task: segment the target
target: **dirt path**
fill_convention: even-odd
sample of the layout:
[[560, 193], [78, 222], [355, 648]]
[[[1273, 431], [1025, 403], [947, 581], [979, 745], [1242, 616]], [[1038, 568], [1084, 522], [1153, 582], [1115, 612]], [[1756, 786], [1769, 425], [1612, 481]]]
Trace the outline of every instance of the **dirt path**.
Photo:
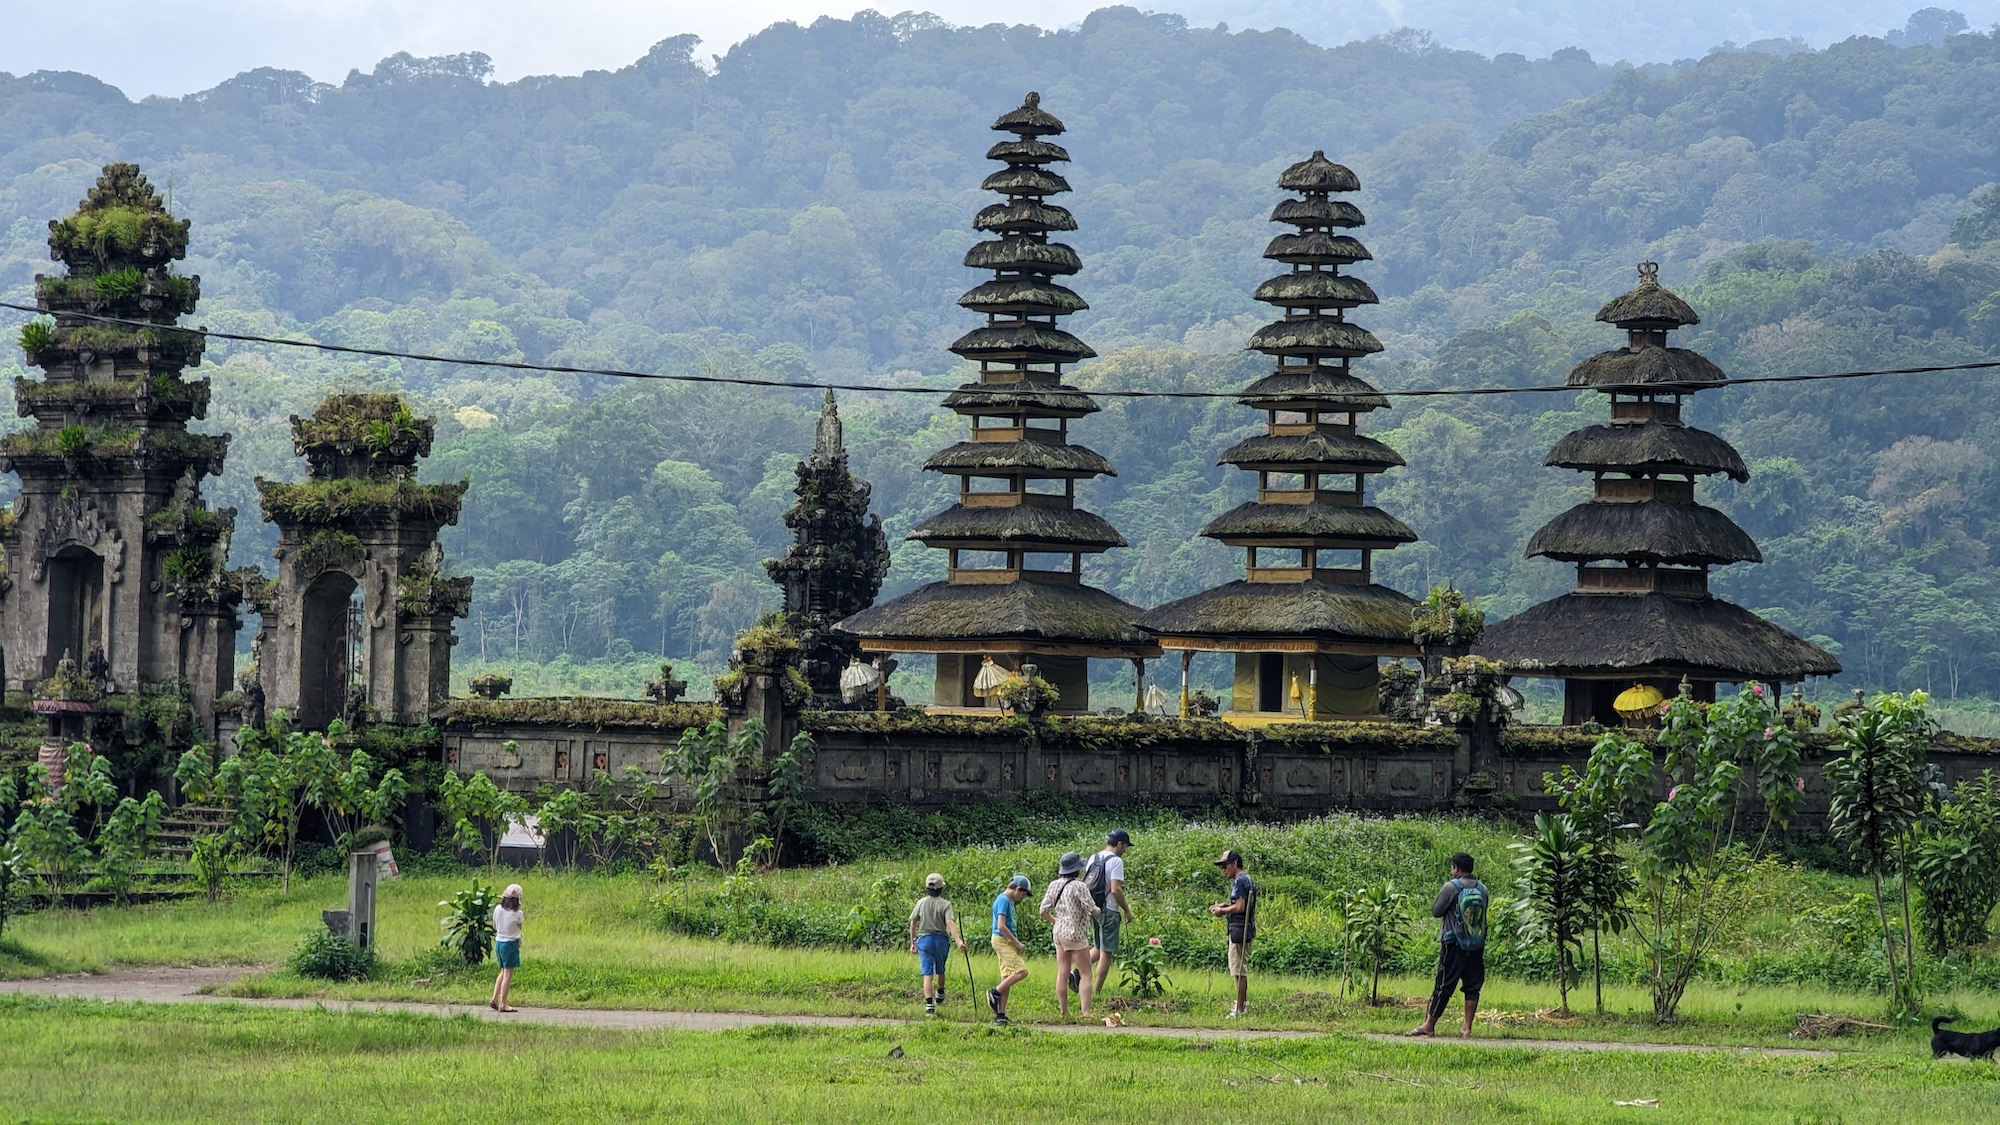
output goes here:
[[[256, 1006], [348, 1012], [401, 1012], [562, 1026], [620, 1030], [714, 1031], [773, 1025], [840, 1028], [903, 1027], [918, 1021], [884, 1018], [689, 1011], [529, 1008], [503, 1015], [483, 1006], [393, 1001], [300, 999], [248, 999], [214, 995], [203, 990], [223, 986], [254, 970], [238, 966], [131, 969], [103, 975], [74, 975], [0, 982], [0, 993], [125, 1002], [168, 1003], [234, 1003]], [[1770, 1056], [1833, 1058], [1836, 1052], [1818, 1049], [1741, 1047], [1715, 1045], [1440, 1037], [1414, 1040], [1390, 1034], [1362, 1033], [1362, 1039], [1408, 1044], [1456, 1044], [1498, 1048], [1583, 1051], [1629, 1051], [1651, 1053], [1732, 1052]], [[1149, 1027], [1126, 1026], [1118, 1034], [1217, 1040], [1293, 1039], [1315, 1037], [1321, 1033], [1307, 1031]], [[1034, 1030], [1073, 1033], [1106, 1030], [1096, 1025], [1020, 1025]]]

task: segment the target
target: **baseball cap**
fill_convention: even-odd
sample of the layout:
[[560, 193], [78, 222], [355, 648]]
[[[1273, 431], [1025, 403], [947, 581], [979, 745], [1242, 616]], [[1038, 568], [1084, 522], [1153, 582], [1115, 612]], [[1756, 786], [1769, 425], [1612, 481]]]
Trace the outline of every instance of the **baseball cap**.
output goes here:
[[1026, 875], [1016, 873], [1009, 881], [1008, 887], [1013, 888], [1017, 888], [1026, 891], [1032, 889], [1030, 880]]
[[1121, 828], [1111, 830], [1107, 837], [1107, 844], [1131, 844], [1131, 839], [1127, 831]]
[[1213, 862], [1215, 866], [1225, 866], [1231, 863], [1241, 866], [1243, 861], [1239, 853], [1232, 848], [1224, 851], [1218, 859]]
[[942, 889], [945, 885], [945, 881], [943, 876], [939, 873], [934, 872], [927, 875], [925, 881], [925, 885], [926, 889]]

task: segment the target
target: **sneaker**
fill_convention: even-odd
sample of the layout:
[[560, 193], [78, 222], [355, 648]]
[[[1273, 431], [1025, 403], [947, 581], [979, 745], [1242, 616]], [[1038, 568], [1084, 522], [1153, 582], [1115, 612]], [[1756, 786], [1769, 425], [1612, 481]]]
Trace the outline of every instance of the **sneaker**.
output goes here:
[[946, 994], [941, 988], [935, 996], [935, 1003], [941, 1005], [945, 1003], [946, 999]]
[[1079, 969], [1072, 968], [1067, 977], [1068, 987], [1071, 992], [1076, 992], [1080, 993], [1080, 988], [1081, 974]]
[[1231, 1020], [1242, 1018], [1246, 1013], [1240, 1010], [1232, 1009], [1224, 1018]]
[[927, 1003], [925, 1009], [927, 1015], [935, 1015], [937, 1010], [935, 1003]]
[[1000, 997], [997, 989], [989, 989], [986, 997], [990, 1008], [996, 1015], [1000, 1015]]
[[1010, 1021], [1005, 1013], [996, 1013], [994, 1020], [995, 1026], [1005, 1027], [1010, 1025]]

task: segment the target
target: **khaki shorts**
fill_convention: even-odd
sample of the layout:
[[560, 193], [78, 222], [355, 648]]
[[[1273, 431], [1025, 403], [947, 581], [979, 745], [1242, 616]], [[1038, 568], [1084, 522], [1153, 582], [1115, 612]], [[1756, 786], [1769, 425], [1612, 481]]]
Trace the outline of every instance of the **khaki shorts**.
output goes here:
[[993, 942], [998, 961], [1000, 977], [1004, 978], [1017, 973], [1026, 974], [1027, 968], [1024, 953], [1002, 937], [994, 937]]
[[1252, 945], [1252, 941], [1238, 942], [1227, 942], [1228, 972], [1231, 977], [1247, 977], [1247, 961]]

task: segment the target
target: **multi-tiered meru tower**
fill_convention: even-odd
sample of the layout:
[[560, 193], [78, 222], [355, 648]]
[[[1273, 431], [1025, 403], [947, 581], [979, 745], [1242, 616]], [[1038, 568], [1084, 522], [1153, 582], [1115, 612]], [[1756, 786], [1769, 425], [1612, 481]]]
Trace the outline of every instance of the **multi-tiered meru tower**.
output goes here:
[[958, 503], [920, 523], [907, 537], [949, 552], [947, 578], [852, 616], [841, 624], [869, 653], [936, 653], [935, 705], [946, 708], [986, 706], [993, 698], [974, 686], [987, 659], [1009, 671], [1031, 662], [1060, 692], [1059, 710], [1087, 709], [1089, 657], [1140, 660], [1160, 652], [1151, 637], [1134, 624], [1140, 610], [1081, 581], [1082, 557], [1126, 544], [1110, 523], [1076, 505], [1075, 483], [1114, 471], [1105, 457], [1069, 441], [1069, 423], [1099, 409], [1091, 397], [1062, 383], [1063, 368], [1096, 353], [1057, 323], [1088, 306], [1077, 293], [1056, 281], [1082, 268], [1077, 252], [1049, 235], [1077, 228], [1070, 211], [1047, 201], [1070, 187], [1049, 165], [1070, 159], [1064, 148], [1045, 139], [1065, 130], [1031, 92], [1022, 106], [1000, 117], [992, 128], [1014, 136], [993, 146], [987, 156], [1004, 164], [981, 185], [1004, 198], [977, 213], [974, 228], [995, 236], [972, 247], [964, 264], [993, 275], [958, 300], [987, 321], [951, 345], [951, 351], [978, 365], [978, 378], [947, 397], [944, 404], [970, 421], [970, 438], [934, 454], [925, 467], [959, 479]]
[[1417, 539], [1403, 522], [1365, 501], [1367, 478], [1405, 462], [1393, 449], [1356, 431], [1360, 415], [1389, 405], [1375, 387], [1350, 372], [1352, 360], [1383, 349], [1370, 332], [1346, 320], [1347, 310], [1378, 301], [1367, 283], [1339, 271], [1372, 256], [1348, 231], [1365, 221], [1357, 206], [1331, 196], [1360, 189], [1355, 173], [1317, 153], [1283, 171], [1278, 186], [1299, 196], [1280, 201], [1270, 218], [1298, 229], [1274, 238], [1263, 255], [1290, 268], [1259, 286], [1254, 297], [1283, 311], [1283, 318], [1254, 332], [1247, 346], [1277, 358], [1276, 371], [1249, 386], [1238, 401], [1265, 413], [1264, 432], [1236, 444], [1219, 461], [1257, 474], [1257, 498], [1215, 518], [1202, 534], [1246, 551], [1246, 578], [1158, 607], [1140, 619], [1165, 648], [1181, 652], [1184, 672], [1195, 651], [1228, 651], [1237, 657], [1231, 713], [1245, 718], [1376, 716], [1378, 657], [1416, 653], [1411, 634], [1413, 600], [1371, 581], [1372, 554]]
[[1749, 473], [1740, 455], [1720, 436], [1687, 426], [1681, 417], [1685, 396], [1728, 383], [1723, 371], [1697, 352], [1666, 345], [1670, 331], [1700, 322], [1691, 305], [1657, 283], [1657, 265], [1644, 263], [1638, 287], [1608, 303], [1595, 318], [1628, 332], [1628, 346], [1589, 357], [1569, 373], [1568, 386], [1598, 390], [1610, 399], [1610, 422], [1573, 431], [1555, 446], [1544, 463], [1593, 474], [1595, 497], [1555, 518], [1532, 537], [1525, 553], [1576, 564], [1575, 590], [1491, 627], [1478, 651], [1523, 674], [1563, 678], [1566, 686], [1564, 724], [1620, 721], [1612, 703], [1623, 689], [1645, 683], [1671, 696], [1685, 677], [1697, 699], [1713, 700], [1717, 683], [1790, 682], [1841, 671], [1833, 655], [1709, 592], [1709, 567], [1762, 560], [1757, 545], [1725, 513], [1695, 502], [1696, 480], [1714, 474], [1747, 481]]
[[22, 492], [0, 527], [6, 559], [1, 630], [9, 687], [31, 687], [68, 654], [113, 693], [186, 686], [199, 719], [208, 727], [216, 697], [230, 688], [240, 588], [224, 567], [235, 510], [210, 511], [200, 499], [199, 482], [221, 470], [229, 438], [187, 432], [187, 422], [206, 416], [210, 383], [181, 375], [202, 358], [203, 336], [174, 327], [199, 301], [199, 278], [173, 274], [171, 264], [185, 256], [189, 222], [174, 217], [134, 164], [110, 164], [71, 217], [49, 222], [51, 256], [67, 266], [64, 276], [36, 278], [37, 305], [47, 318], [29, 324], [20, 337], [28, 362], [45, 372], [40, 380], [16, 379], [16, 406], [35, 426], [0, 440], [0, 469], [18, 473]]

